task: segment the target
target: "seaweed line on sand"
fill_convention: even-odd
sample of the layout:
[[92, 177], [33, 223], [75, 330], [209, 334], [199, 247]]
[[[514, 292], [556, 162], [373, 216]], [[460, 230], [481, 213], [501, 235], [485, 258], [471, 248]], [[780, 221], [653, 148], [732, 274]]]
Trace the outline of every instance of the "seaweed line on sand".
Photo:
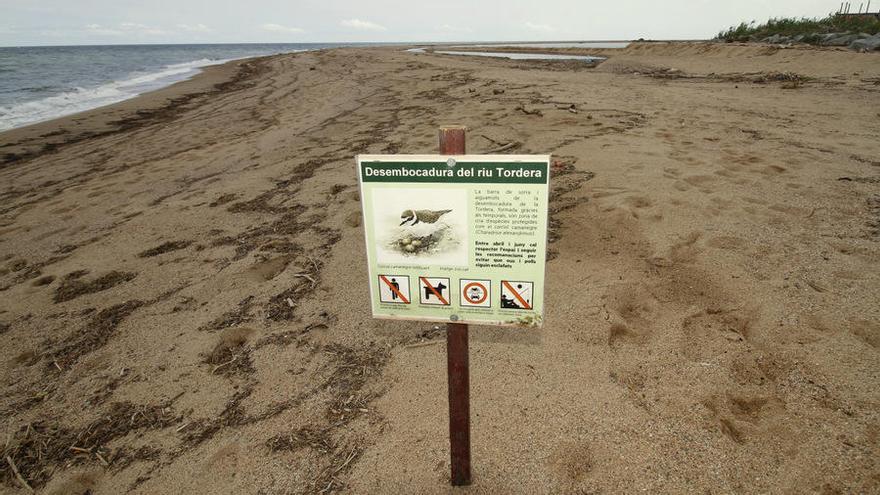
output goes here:
[[118, 467], [117, 462], [127, 465], [136, 460], [138, 452], [131, 453], [124, 447], [110, 448], [108, 444], [133, 432], [166, 428], [178, 422], [180, 418], [171, 411], [171, 400], [159, 404], [149, 405], [139, 405], [128, 402], [113, 403], [107, 410], [83, 428], [77, 429], [64, 426], [54, 421], [35, 421], [20, 426], [8, 438], [2, 453], [8, 464], [7, 469], [0, 470], [0, 481], [11, 486], [20, 486], [22, 479], [33, 488], [40, 488], [49, 480], [60, 466], [69, 466], [88, 463], [99, 463], [108, 467]]

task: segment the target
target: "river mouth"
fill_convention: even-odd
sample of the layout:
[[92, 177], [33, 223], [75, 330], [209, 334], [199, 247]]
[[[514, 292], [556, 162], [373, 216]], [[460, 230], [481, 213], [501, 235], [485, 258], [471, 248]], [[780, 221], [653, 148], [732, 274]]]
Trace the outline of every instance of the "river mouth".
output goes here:
[[[478, 48], [496, 48], [500, 47], [509, 48], [527, 48], [550, 49], [575, 48], [621, 49], [626, 47], [631, 43], [627, 41], [593, 41], [589, 42], [546, 42], [510, 43], [472, 44], [466, 46]], [[460, 48], [464, 46], [456, 46], [452, 48]]]
[[[532, 53], [504, 52], [478, 51], [437, 50], [434, 50], [430, 53], [449, 55], [476, 56], [482, 57], [503, 58], [514, 60], [568, 61], [570, 60], [594, 63], [605, 60], [604, 57], [582, 55], [560, 54]], [[412, 48], [405, 51], [413, 53], [429, 53], [425, 48]]]

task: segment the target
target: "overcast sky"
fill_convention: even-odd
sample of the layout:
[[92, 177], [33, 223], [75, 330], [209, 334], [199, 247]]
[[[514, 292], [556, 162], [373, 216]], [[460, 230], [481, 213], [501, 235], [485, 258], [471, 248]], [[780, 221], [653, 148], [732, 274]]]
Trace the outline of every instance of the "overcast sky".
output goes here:
[[838, 9], [840, 2], [824, 0], [508, 0], [501, 1], [447, 0], [429, 2], [378, 0], [0, 0], [0, 46], [151, 43], [284, 42], [558, 40], [609, 40], [645, 38], [656, 39], [699, 39], [712, 37], [721, 29], [740, 22], [783, 16], [823, 16]]

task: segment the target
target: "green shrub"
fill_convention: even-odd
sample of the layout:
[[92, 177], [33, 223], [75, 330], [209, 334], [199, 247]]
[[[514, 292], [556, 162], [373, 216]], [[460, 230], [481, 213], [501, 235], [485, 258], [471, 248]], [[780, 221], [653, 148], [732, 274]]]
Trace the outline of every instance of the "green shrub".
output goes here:
[[777, 34], [791, 37], [799, 35], [807, 36], [803, 41], [807, 43], [818, 43], [820, 34], [842, 32], [875, 34], [880, 33], [880, 19], [875, 17], [839, 16], [832, 14], [824, 18], [771, 18], [766, 23], [758, 24], [754, 21], [747, 23], [743, 22], [718, 33], [716, 39], [728, 41], [748, 41], [753, 37], [760, 39]]

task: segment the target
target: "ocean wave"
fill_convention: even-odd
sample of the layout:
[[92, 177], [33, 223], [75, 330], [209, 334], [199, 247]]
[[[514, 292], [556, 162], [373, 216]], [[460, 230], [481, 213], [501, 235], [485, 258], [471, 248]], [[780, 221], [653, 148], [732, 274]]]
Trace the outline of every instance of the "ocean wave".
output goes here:
[[199, 72], [202, 67], [223, 63], [228, 60], [210, 59], [200, 59], [193, 61], [168, 65], [155, 72], [130, 74], [127, 78], [90, 88], [79, 87], [74, 90], [43, 98], [0, 108], [0, 131], [23, 126], [123, 101], [148, 91], [155, 90], [186, 79]]

